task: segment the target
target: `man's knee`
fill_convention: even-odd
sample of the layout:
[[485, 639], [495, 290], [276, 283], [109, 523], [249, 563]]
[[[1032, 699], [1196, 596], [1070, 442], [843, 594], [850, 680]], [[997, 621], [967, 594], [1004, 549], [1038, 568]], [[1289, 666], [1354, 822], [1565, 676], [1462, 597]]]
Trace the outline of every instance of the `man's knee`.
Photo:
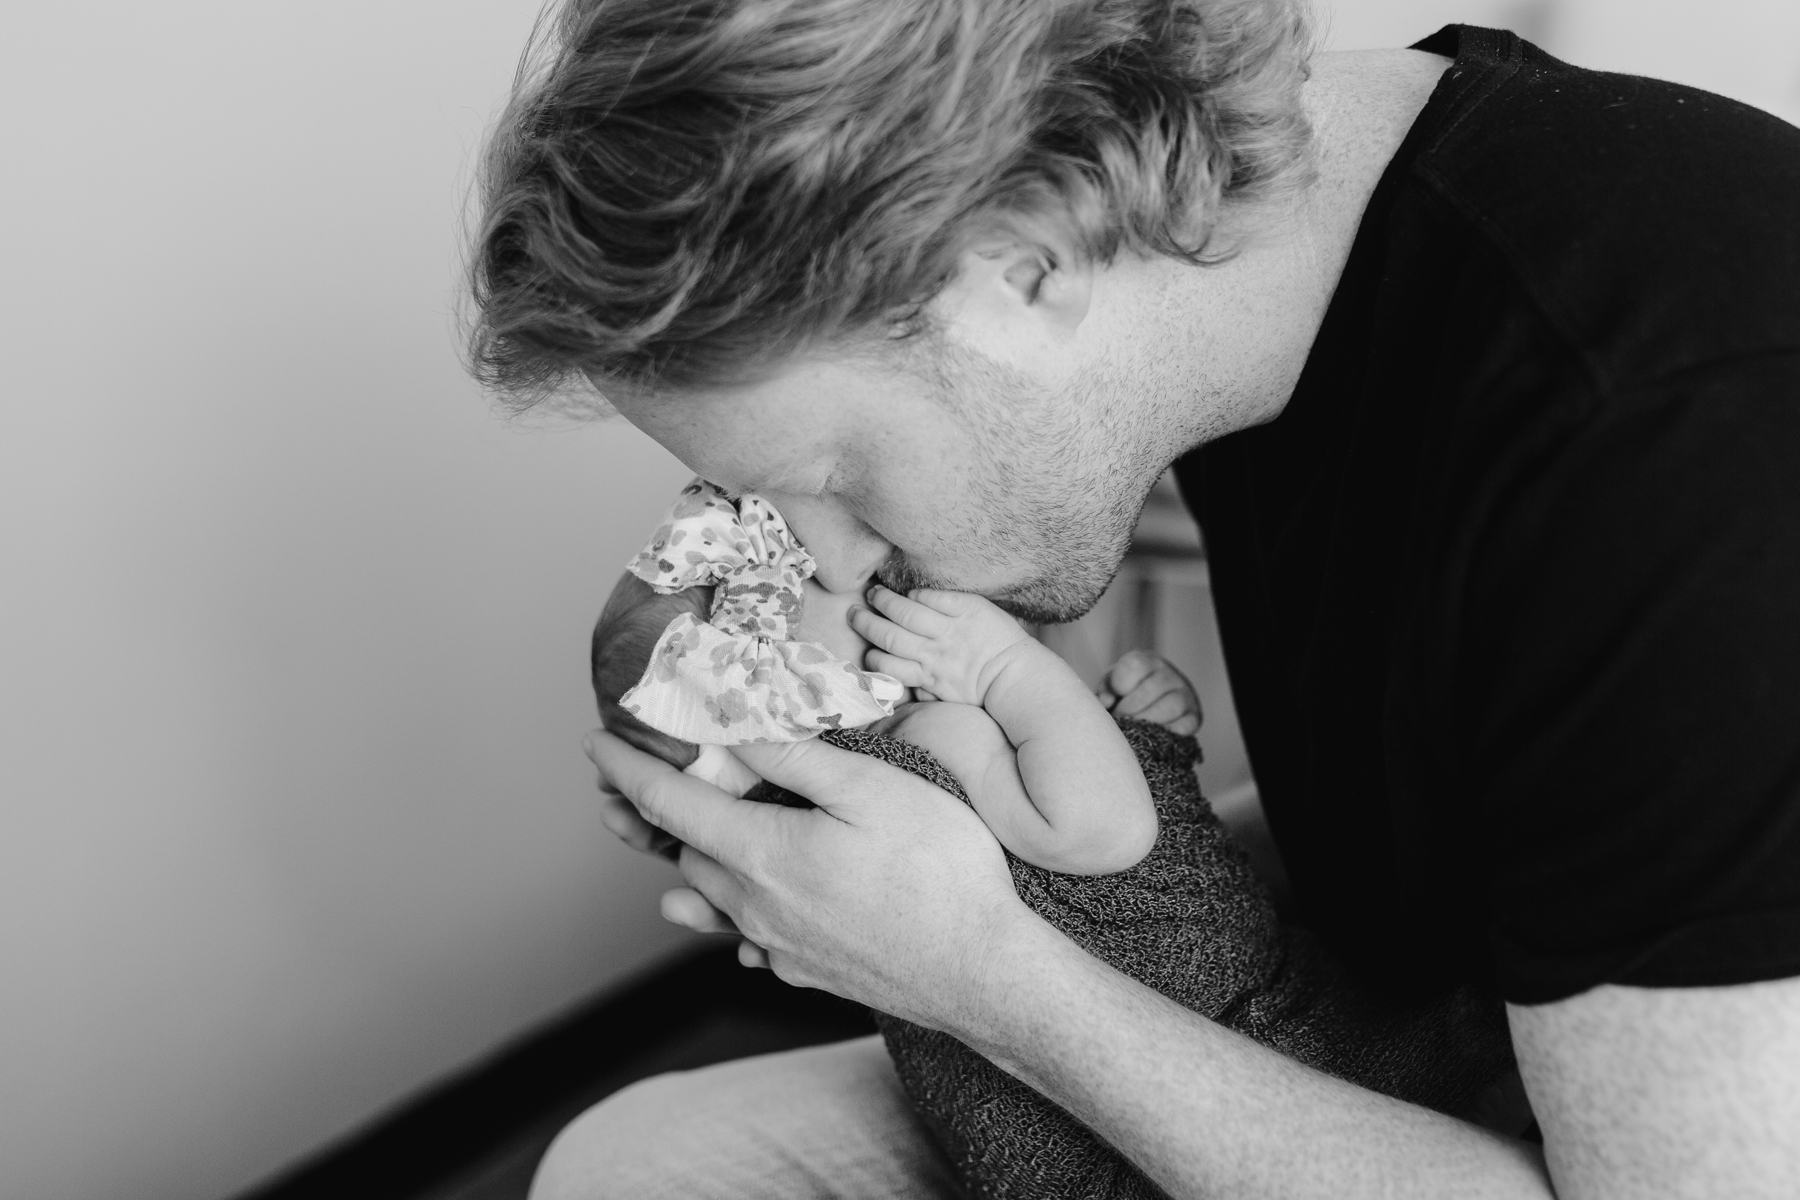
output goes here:
[[585, 1113], [559, 1135], [539, 1167], [530, 1200], [656, 1200], [659, 1196], [689, 1200], [885, 1200], [959, 1194], [954, 1176], [907, 1101], [879, 1039], [871, 1038], [736, 1061], [690, 1072], [660, 1076], [626, 1088]]
[[690, 1073], [671, 1073], [635, 1083], [587, 1110], [556, 1137], [539, 1166], [531, 1186], [529, 1200], [606, 1200], [610, 1197], [653, 1197], [666, 1186], [674, 1196], [684, 1187], [679, 1174], [688, 1163], [680, 1144], [687, 1137], [686, 1124], [706, 1102], [704, 1086], [697, 1087]]

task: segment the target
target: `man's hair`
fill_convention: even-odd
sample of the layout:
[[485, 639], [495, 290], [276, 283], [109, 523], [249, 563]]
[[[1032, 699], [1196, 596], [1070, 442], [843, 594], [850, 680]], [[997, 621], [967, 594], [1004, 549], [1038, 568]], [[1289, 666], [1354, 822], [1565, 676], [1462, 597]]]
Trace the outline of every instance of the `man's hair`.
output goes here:
[[1265, 197], [1306, 175], [1310, 131], [1299, 100], [1310, 48], [1304, 0], [568, 0], [533, 40], [486, 154], [481, 190], [483, 213], [470, 265], [475, 315], [469, 351], [475, 376], [522, 406], [579, 379], [672, 391], [742, 383], [806, 350], [906, 334], [973, 238], [1000, 233], [1107, 263], [1123, 248], [1204, 263], [1221, 206]]
[[709, 618], [712, 588], [692, 588], [670, 594], [657, 594], [648, 583], [626, 572], [616, 585], [595, 628], [591, 645], [591, 675], [603, 727], [639, 748], [683, 768], [695, 760], [698, 748], [646, 725], [619, 705], [619, 699], [643, 678], [656, 645], [669, 623], [685, 612], [704, 622]]

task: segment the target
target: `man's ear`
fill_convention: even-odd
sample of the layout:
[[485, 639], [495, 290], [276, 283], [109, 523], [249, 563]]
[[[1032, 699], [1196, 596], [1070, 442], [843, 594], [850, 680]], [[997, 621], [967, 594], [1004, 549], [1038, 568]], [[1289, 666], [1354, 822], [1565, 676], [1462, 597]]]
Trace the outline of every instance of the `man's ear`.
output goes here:
[[955, 301], [958, 318], [997, 327], [1015, 334], [1034, 335], [1060, 342], [1072, 336], [1086, 316], [1093, 291], [1093, 265], [1075, 255], [1071, 248], [1019, 239], [995, 237], [977, 241], [961, 254], [957, 279], [946, 289]]

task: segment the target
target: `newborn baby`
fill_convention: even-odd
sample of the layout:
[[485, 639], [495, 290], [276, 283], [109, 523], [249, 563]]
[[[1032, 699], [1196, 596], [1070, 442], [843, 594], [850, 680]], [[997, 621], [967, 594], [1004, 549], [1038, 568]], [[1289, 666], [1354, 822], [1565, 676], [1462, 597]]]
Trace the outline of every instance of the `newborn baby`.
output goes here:
[[[1468, 988], [1402, 1002], [1371, 993], [1342, 971], [1303, 930], [1283, 929], [1247, 861], [1197, 791], [1197, 706], [1184, 688], [1159, 711], [1147, 703], [1179, 677], [1136, 666], [1143, 681], [1113, 707], [1166, 717], [1167, 725], [1111, 716], [1062, 661], [985, 598], [923, 589], [907, 597], [877, 586], [862, 598], [835, 596], [810, 582], [810, 559], [757, 497], [729, 498], [696, 480], [614, 593], [595, 632], [593, 666], [603, 721], [612, 732], [748, 798], [805, 807], [807, 801], [758, 780], [721, 747], [736, 742], [817, 736], [913, 772], [973, 805], [1003, 844], [1020, 898], [1089, 953], [1194, 1011], [1340, 1078], [1448, 1112], [1463, 1113], [1512, 1063], [1502, 1005]], [[976, 1196], [1153, 1198], [1158, 1190], [1071, 1116], [952, 1037], [876, 1013], [902, 1085]], [[763, 611], [746, 614], [742, 598], [754, 595]], [[721, 687], [741, 698], [716, 702]]]
[[[604, 722], [633, 743], [742, 796], [759, 781], [722, 747], [750, 741], [789, 740], [856, 725], [919, 746], [948, 768], [1004, 848], [1027, 863], [1071, 874], [1106, 874], [1142, 860], [1156, 838], [1156, 814], [1144, 776], [1118, 725], [1068, 665], [990, 601], [973, 595], [924, 589], [907, 598], [877, 585], [866, 598], [829, 593], [810, 578], [814, 566], [773, 507], [754, 495], [734, 500], [698, 479], [688, 486], [607, 605], [594, 639], [593, 664]], [[1170, 687], [1171, 667], [1138, 672], [1120, 707], [1129, 713]], [[1190, 691], [1187, 704], [1170, 706], [1172, 718], [1198, 724]], [[906, 688], [921, 698], [904, 704]]]

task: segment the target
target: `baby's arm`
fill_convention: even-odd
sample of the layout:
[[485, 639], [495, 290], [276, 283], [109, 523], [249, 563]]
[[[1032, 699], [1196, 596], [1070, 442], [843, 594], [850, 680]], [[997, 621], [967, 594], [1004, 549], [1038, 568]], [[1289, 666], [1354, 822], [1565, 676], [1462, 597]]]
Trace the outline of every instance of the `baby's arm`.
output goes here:
[[1147, 854], [1156, 834], [1155, 812], [1144, 776], [1117, 725], [1066, 664], [983, 596], [921, 588], [909, 598], [877, 585], [868, 596], [874, 608], [853, 610], [850, 624], [874, 645], [866, 664], [940, 700], [981, 706], [996, 720], [1017, 752], [1016, 771], [1022, 787], [982, 786], [982, 781], [964, 780], [977, 811], [1009, 851], [1034, 864], [1066, 873], [1103, 874], [1126, 869]]

